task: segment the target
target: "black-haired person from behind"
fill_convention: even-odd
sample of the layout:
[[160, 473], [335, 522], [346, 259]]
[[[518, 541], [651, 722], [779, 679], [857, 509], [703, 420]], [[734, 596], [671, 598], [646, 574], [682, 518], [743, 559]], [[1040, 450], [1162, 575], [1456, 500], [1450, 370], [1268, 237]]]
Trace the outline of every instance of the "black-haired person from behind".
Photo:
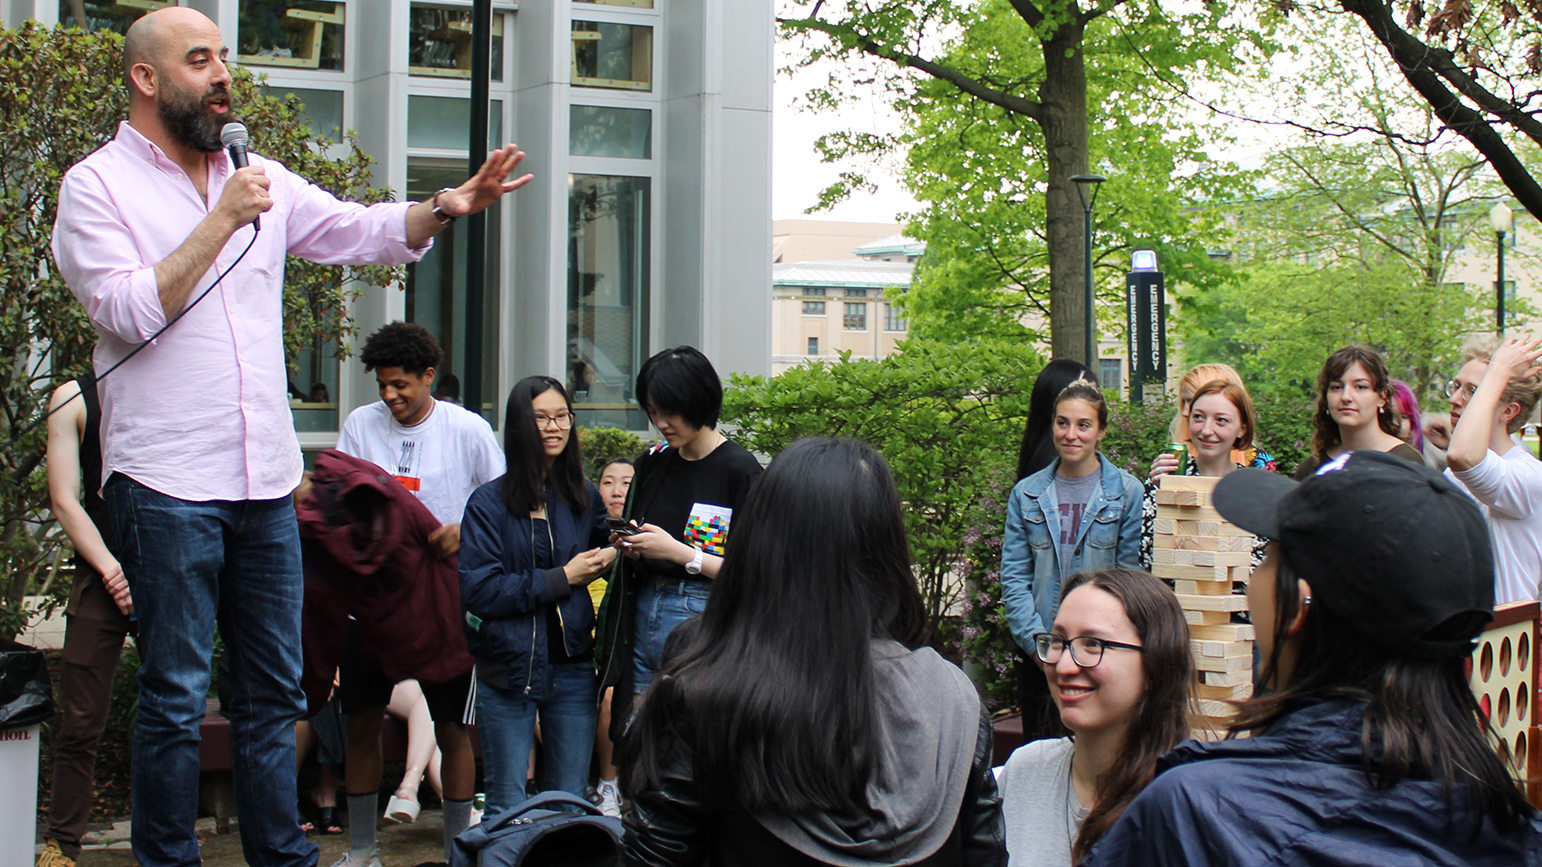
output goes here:
[[1300, 484], [1260, 470], [1238, 470], [1216, 486], [1213, 505], [1228, 521], [1271, 540], [1270, 553], [1250, 578], [1248, 600], [1261, 664], [1253, 698], [1241, 704], [1231, 730], [1250, 737], [1181, 745], [1162, 759], [1156, 776], [1085, 859], [1085, 867], [1120, 865], [1493, 865], [1542, 864], [1542, 823], [1511, 775], [1506, 748], [1496, 738], [1469, 686], [1465, 669], [1475, 641], [1494, 613], [1494, 560], [1483, 516], [1471, 500], [1435, 472], [1385, 453], [1364, 449], [1333, 458]]
[[774, 460], [737, 515], [733, 547], [704, 614], [676, 632], [664, 674], [651, 686], [620, 748], [623, 784], [630, 798], [622, 863], [633, 865], [927, 865], [997, 865], [1006, 863], [1000, 805], [991, 773], [991, 725], [976, 691], [963, 673], [924, 645], [925, 611], [913, 576], [898, 494], [887, 464], [873, 449], [855, 440], [806, 439], [795, 443]]
[[661, 351], [647, 360], [639, 371], [635, 388], [638, 400], [665, 441], [638, 458], [625, 514], [641, 530], [618, 541], [625, 556], [611, 579], [600, 620], [605, 625], [601, 645], [601, 690], [617, 686], [613, 696], [611, 735], [617, 741], [628, 718], [632, 697], [646, 689], [661, 668], [664, 643], [678, 625], [702, 613], [730, 541], [730, 529], [762, 467], [754, 456], [716, 430], [723, 399], [722, 383], [708, 359], [694, 347], [682, 346]]

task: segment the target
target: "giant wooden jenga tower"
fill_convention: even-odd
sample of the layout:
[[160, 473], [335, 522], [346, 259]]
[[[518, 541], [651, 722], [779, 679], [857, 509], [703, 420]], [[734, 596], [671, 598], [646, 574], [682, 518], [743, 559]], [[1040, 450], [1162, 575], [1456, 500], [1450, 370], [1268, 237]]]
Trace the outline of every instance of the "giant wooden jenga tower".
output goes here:
[[1246, 611], [1246, 597], [1233, 593], [1249, 576], [1254, 535], [1225, 521], [1210, 503], [1218, 478], [1168, 474], [1161, 477], [1155, 496], [1157, 508], [1154, 530], [1152, 571], [1156, 577], [1171, 580], [1190, 629], [1192, 651], [1200, 679], [1198, 687], [1199, 717], [1195, 725], [1195, 736], [1210, 737], [1223, 732], [1232, 710], [1226, 701], [1245, 699], [1252, 694], [1254, 632], [1252, 624], [1233, 622], [1233, 613]]

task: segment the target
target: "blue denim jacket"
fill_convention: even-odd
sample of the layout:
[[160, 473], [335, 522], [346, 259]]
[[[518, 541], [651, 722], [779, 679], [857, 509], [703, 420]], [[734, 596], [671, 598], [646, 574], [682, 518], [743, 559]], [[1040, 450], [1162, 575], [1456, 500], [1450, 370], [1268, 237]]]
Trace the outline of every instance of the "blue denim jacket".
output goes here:
[[[1018, 482], [1009, 496], [1000, 573], [1003, 600], [1011, 633], [1020, 647], [1032, 658], [1032, 635], [1049, 630], [1059, 605], [1062, 584], [1058, 550], [1059, 514], [1053, 479], [1060, 463], [1058, 458], [1046, 468]], [[1076, 541], [1075, 558], [1066, 574], [1119, 566], [1139, 569], [1142, 486], [1135, 478], [1099, 455], [1101, 483], [1090, 501]]]

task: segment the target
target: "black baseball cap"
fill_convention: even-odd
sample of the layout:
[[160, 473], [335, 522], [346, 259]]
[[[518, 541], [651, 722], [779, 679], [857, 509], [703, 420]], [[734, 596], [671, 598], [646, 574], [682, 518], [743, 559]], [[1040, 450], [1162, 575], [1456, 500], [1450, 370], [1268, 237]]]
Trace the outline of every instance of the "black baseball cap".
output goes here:
[[1495, 596], [1494, 556], [1487, 523], [1474, 501], [1439, 474], [1386, 453], [1361, 450], [1327, 461], [1314, 475], [1299, 484], [1258, 468], [1232, 471], [1215, 486], [1213, 505], [1231, 523], [1276, 542], [1299, 577], [1310, 583], [1315, 600], [1371, 638], [1409, 657], [1442, 659], [1470, 654], [1474, 640], [1492, 618]]

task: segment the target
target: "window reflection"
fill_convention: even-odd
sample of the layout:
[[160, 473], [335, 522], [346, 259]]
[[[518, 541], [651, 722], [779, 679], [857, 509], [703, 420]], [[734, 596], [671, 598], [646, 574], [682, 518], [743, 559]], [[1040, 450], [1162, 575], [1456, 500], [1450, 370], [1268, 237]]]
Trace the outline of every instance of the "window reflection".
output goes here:
[[608, 425], [633, 430], [645, 429], [647, 419], [637, 406], [634, 391], [636, 373], [648, 352], [650, 181], [646, 178], [570, 174], [567, 357], [569, 390], [583, 426]]
[[[414, 75], [470, 79], [472, 65], [472, 10], [465, 7], [441, 7], [414, 4], [410, 9], [409, 30], [409, 72]], [[492, 81], [503, 81], [504, 16], [499, 13], [491, 16], [492, 30], [490, 44], [490, 77]]]
[[651, 90], [652, 54], [652, 27], [590, 21], [572, 21], [572, 85], [644, 91]]
[[241, 0], [238, 23], [239, 32], [237, 60], [245, 64], [331, 70], [343, 70], [344, 3], [331, 0]]

